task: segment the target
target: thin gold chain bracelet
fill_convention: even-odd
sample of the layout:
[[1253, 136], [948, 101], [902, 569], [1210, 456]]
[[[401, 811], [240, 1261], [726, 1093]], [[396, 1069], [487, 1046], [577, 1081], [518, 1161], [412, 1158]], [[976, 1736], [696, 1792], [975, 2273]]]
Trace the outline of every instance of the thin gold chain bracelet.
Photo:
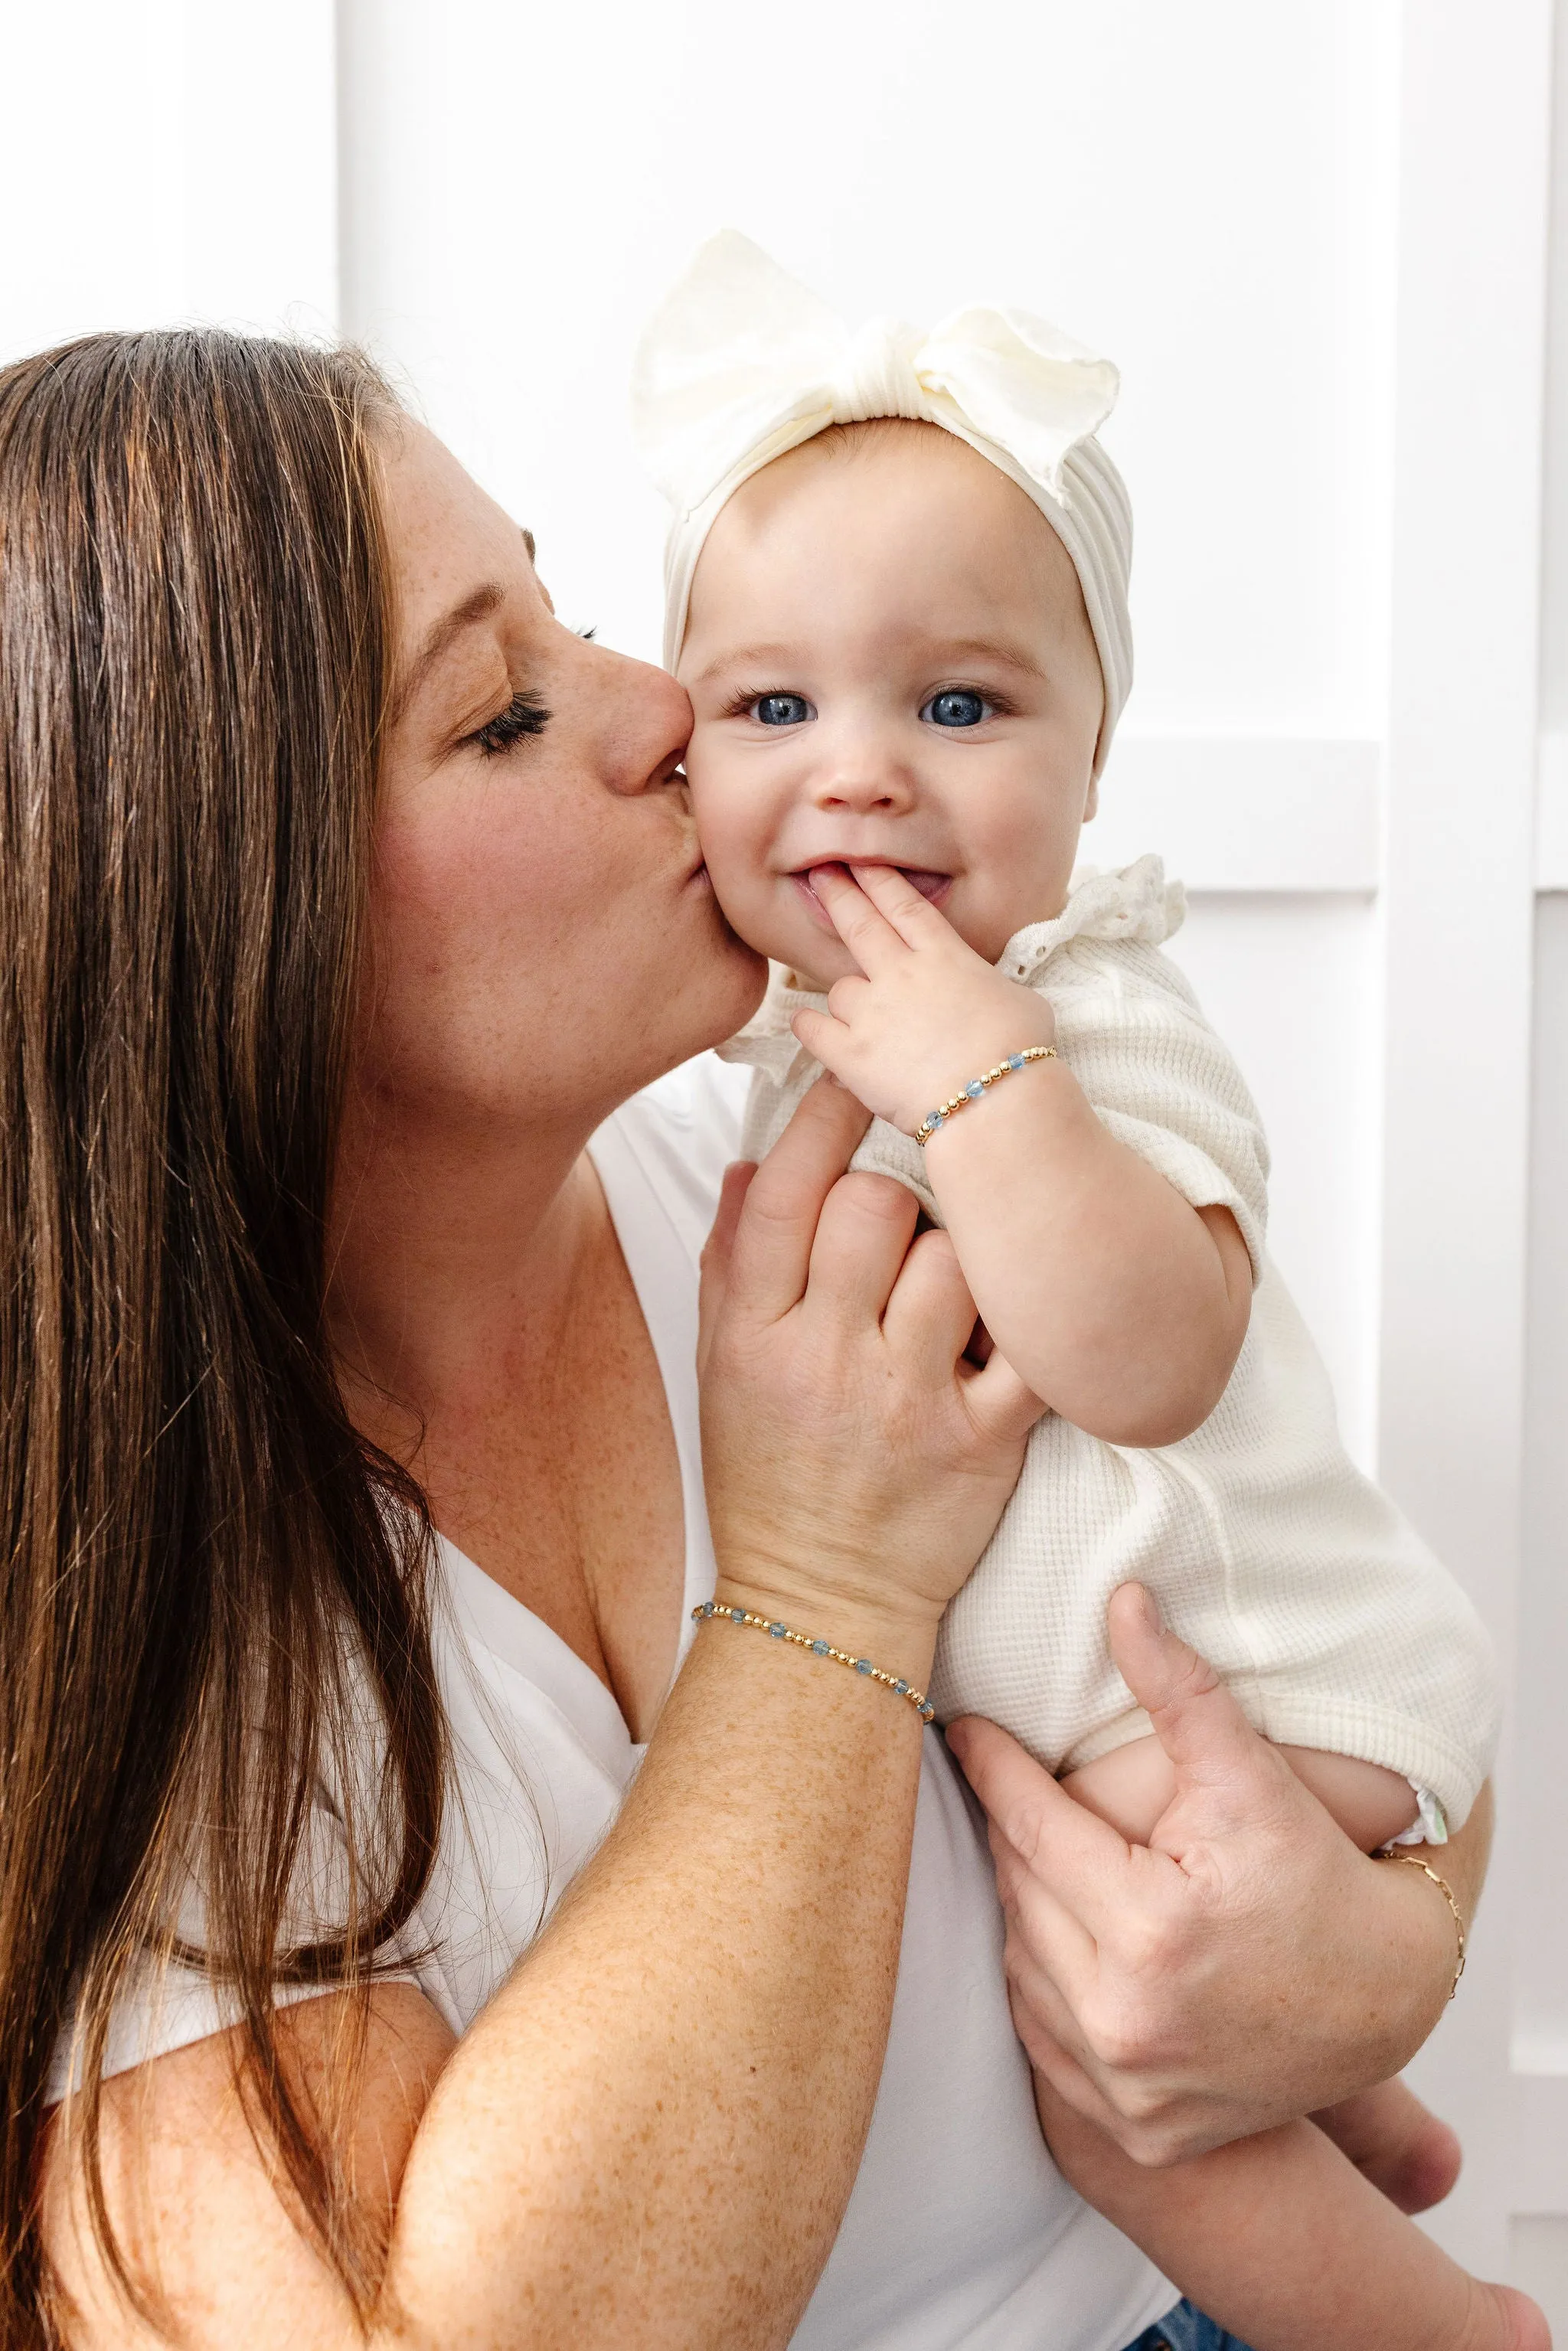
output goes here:
[[934, 1719], [935, 1708], [925, 1695], [905, 1681], [879, 1668], [871, 1660], [846, 1653], [821, 1638], [802, 1634], [776, 1620], [771, 1620], [743, 1609], [710, 1601], [695, 1605], [690, 1614], [696, 1623], [724, 1618], [738, 1625], [754, 1627], [778, 1639], [806, 1649], [814, 1655], [826, 1657], [888, 1687], [894, 1695], [909, 1701], [925, 1724]]
[[1056, 1046], [1031, 1046], [1013, 1054], [968, 1082], [955, 1095], [929, 1114], [914, 1134], [913, 1139], [924, 1148], [931, 1138], [948, 1120], [970, 1102], [982, 1097], [990, 1087], [1009, 1075], [1024, 1069], [1030, 1062], [1058, 1058]]
[[1438, 1889], [1443, 1896], [1452, 1915], [1458, 1937], [1458, 1952], [1457, 1962], [1448, 1998], [1452, 2002], [1465, 1970], [1467, 1953], [1467, 1931], [1464, 1917], [1451, 1886], [1430, 1865], [1415, 1854], [1390, 1846], [1383, 1848], [1373, 1855], [1375, 1860], [1399, 1863], [1421, 1871]]

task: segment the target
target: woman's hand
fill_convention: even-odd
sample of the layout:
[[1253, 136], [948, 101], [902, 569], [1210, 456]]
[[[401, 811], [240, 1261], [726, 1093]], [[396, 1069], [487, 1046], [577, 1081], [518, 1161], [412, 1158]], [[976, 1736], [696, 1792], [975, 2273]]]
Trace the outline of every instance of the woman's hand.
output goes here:
[[932, 1110], [982, 1071], [1027, 1046], [1052, 1044], [1056, 1020], [1048, 998], [1004, 976], [969, 946], [941, 913], [894, 867], [870, 865], [814, 867], [810, 888], [862, 969], [829, 988], [827, 1013], [802, 1009], [790, 1024], [801, 1044], [875, 1113], [912, 1134]]
[[[976, 1718], [953, 1725], [948, 1739], [986, 1810], [1007, 1924], [1007, 1964], [1015, 2022], [1036, 2070], [1067, 2103], [1108, 2132], [1138, 2162], [1163, 2166], [1322, 2107], [1399, 2071], [1435, 2026], [1450, 1989], [1456, 1955], [1453, 1920], [1438, 1892], [1416, 1872], [1377, 1864], [1358, 1852], [1271, 1746], [1254, 1732], [1212, 1669], [1167, 1629], [1140, 1585], [1125, 1585], [1112, 1598], [1110, 1638], [1118, 1667], [1176, 1767], [1176, 1793], [1146, 1848], [1134, 1846], [1073, 1800], [1002, 1730]], [[1475, 1824], [1447, 1848], [1441, 1865], [1469, 1917], [1480, 1873], [1456, 1864], [1461, 1845], [1483, 1865], [1487, 1817], [1479, 1805]]]
[[725, 1595], [850, 1645], [924, 1677], [940, 1614], [985, 1547], [1018, 1477], [1028, 1431], [1043, 1408], [998, 1355], [981, 1371], [963, 1359], [976, 1313], [947, 1235], [933, 1230], [912, 1241], [917, 1211], [913, 1196], [887, 1177], [843, 1172], [868, 1123], [865, 1112], [841, 1086], [816, 1085], [760, 1167], [732, 1169], [705, 1259], [700, 1348], [704, 1461], [710, 1517]]

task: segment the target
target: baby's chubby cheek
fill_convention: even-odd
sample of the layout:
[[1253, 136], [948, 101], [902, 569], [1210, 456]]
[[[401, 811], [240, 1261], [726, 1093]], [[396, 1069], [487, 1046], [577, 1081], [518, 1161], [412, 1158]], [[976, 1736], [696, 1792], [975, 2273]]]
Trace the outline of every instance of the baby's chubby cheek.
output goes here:
[[723, 763], [705, 758], [695, 740], [685, 761], [699, 841], [717, 902], [730, 925], [749, 946], [777, 960], [789, 961], [792, 946], [789, 916], [793, 886], [770, 871], [771, 829], [755, 790], [722, 773]]

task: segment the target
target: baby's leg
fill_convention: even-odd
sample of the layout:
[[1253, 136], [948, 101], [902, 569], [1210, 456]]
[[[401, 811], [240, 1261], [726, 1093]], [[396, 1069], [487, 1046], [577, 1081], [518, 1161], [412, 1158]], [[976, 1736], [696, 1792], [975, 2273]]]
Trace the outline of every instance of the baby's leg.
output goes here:
[[1083, 2197], [1144, 2249], [1190, 2301], [1255, 2351], [1550, 2351], [1550, 2335], [1535, 2305], [1511, 2289], [1472, 2280], [1380, 2194], [1322, 2132], [1304, 2122], [1283, 2126], [1161, 2171], [1141, 2168], [1042, 2083], [1036, 2084], [1041, 2121], [1057, 2164]]
[[1376, 2188], [1405, 2213], [1423, 2212], [1442, 2200], [1452, 2189], [1461, 2167], [1461, 2148], [1456, 2134], [1396, 2077], [1321, 2111], [1312, 2117]]
[[[1400, 2084], [1391, 2082], [1318, 2117], [1343, 2152], [1306, 2121], [1264, 2134], [1161, 2172], [1139, 2168], [1041, 2084], [1037, 2090], [1042, 2124], [1058, 2164], [1089, 2200], [1138, 2242], [1197, 2304], [1256, 2351], [1363, 2351], [1492, 2346], [1500, 2351], [1546, 2351], [1544, 2323], [1524, 2297], [1470, 2280], [1393, 2208], [1438, 2200], [1458, 2171], [1458, 2142]], [[1359, 1844], [1371, 1851], [1409, 1825], [1416, 1810], [1409, 1786], [1394, 1773], [1340, 1756], [1285, 1749], [1292, 1766]], [[1175, 1791], [1170, 1763], [1154, 1739], [1126, 1745], [1064, 1779], [1069, 1791], [1134, 1842], [1145, 1842]]]
[[[1336, 1754], [1283, 1745], [1280, 1750], [1298, 1775], [1363, 1852], [1374, 1852], [1413, 1824], [1417, 1808], [1409, 1782], [1384, 1767]], [[1130, 1742], [1064, 1776], [1062, 1784], [1069, 1793], [1116, 1827], [1130, 1842], [1145, 1844], [1176, 1792], [1173, 1768], [1156, 1739], [1147, 1736]]]
[[[1391, 2201], [1408, 2213], [1427, 2209], [1448, 2194], [1458, 2176], [1461, 2154], [1456, 2136], [1401, 2083], [1393, 2081], [1342, 2103], [1313, 2118]], [[1338, 1754], [1286, 1746], [1281, 1750], [1296, 1772], [1362, 1850], [1373, 1852], [1412, 1824], [1416, 1812], [1409, 1782], [1383, 1767]], [[1078, 1800], [1110, 1822], [1131, 1842], [1145, 1843], [1176, 1792], [1173, 1770], [1157, 1740], [1149, 1736], [1126, 1744], [1066, 1776], [1062, 1784]]]

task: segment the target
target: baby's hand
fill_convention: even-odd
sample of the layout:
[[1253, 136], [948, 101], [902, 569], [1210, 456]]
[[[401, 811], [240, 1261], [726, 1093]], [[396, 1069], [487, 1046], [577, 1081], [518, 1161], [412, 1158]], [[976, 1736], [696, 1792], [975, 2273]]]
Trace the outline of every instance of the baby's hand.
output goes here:
[[812, 869], [811, 888], [864, 975], [841, 978], [828, 992], [829, 1013], [797, 1012], [791, 1024], [800, 1042], [873, 1112], [912, 1134], [930, 1113], [970, 1081], [1010, 1054], [1054, 1040], [1054, 1016], [1047, 999], [999, 974], [966, 943], [939, 912], [895, 868], [870, 863], [851, 870], [834, 863]]

